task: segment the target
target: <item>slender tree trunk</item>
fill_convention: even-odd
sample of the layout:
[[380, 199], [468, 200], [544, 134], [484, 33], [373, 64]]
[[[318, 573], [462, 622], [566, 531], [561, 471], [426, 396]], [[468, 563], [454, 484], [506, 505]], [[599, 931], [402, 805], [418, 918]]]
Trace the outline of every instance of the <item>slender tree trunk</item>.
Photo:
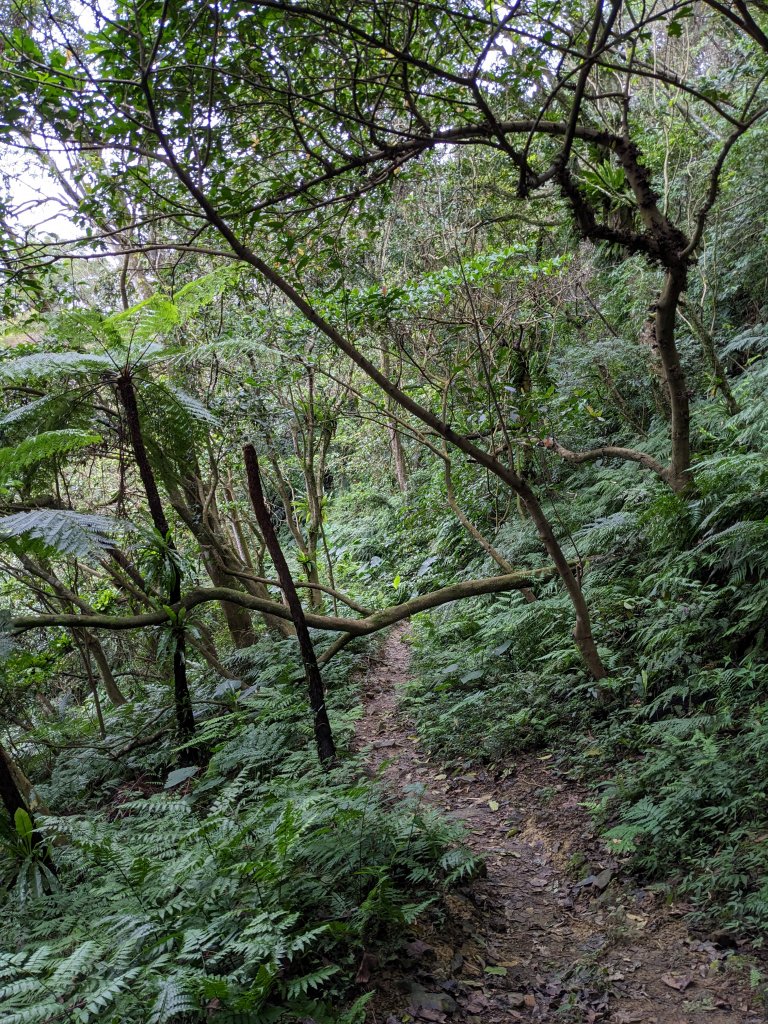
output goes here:
[[107, 695], [114, 706], [122, 706], [126, 704], [127, 700], [120, 690], [111, 669], [103, 648], [97, 637], [92, 634], [84, 634], [88, 650], [92, 655], [104, 685]]
[[668, 384], [656, 337], [656, 326], [655, 317], [651, 317], [644, 323], [639, 335], [638, 342], [647, 349], [648, 366], [650, 377], [651, 394], [656, 411], [665, 421], [669, 422], [671, 415]]
[[[171, 504], [200, 544], [201, 554], [207, 572], [215, 585], [240, 588], [240, 584], [227, 575], [224, 566], [226, 560], [235, 560], [223, 527], [219, 519], [215, 494], [215, 481], [211, 483], [212, 493], [206, 498], [205, 489], [199, 468], [195, 462], [187, 476], [183, 479], [181, 491], [173, 487], [168, 488]], [[224, 601], [221, 606], [234, 645], [238, 650], [255, 644], [256, 636], [250, 614], [245, 609]]]
[[388, 423], [388, 429], [390, 445], [393, 460], [395, 475], [399, 490], [403, 493], [407, 492], [408, 482], [408, 474], [404, 451], [400, 435], [394, 422], [390, 420]]
[[307, 582], [312, 585], [309, 589], [309, 602], [311, 610], [317, 612], [322, 612], [324, 605], [323, 592], [319, 589], [320, 579], [318, 559], [319, 537], [315, 530], [314, 523], [310, 530], [307, 546], [307, 556], [308, 560], [304, 568]]
[[567, 591], [575, 611], [574, 639], [586, 666], [595, 680], [599, 681], [607, 676], [592, 635], [590, 613], [580, 585], [560, 546], [549, 522], [536, 496], [524, 480], [519, 486], [519, 493], [546, 549]]
[[[227, 571], [227, 565], [248, 570], [251, 566], [240, 561], [224, 534], [217, 516], [211, 521], [211, 513], [203, 523], [201, 504], [191, 502], [191, 488], [185, 487], [183, 496], [178, 489], [168, 487], [172, 506], [200, 545], [202, 558], [207, 572], [215, 586], [240, 589], [241, 582]], [[257, 640], [251, 617], [246, 610], [229, 602], [222, 602], [221, 606], [234, 646], [239, 649], [250, 646]], [[264, 619], [267, 628], [285, 637], [294, 634], [290, 623], [265, 614]], [[246, 581], [242, 587], [257, 597], [269, 598], [268, 590], [262, 585]], [[215, 499], [212, 503], [212, 513], [215, 508]]]
[[12, 821], [17, 810], [22, 809], [31, 815], [31, 812], [17, 783], [16, 775], [11, 757], [2, 745], [0, 745], [0, 797]]
[[725, 369], [717, 353], [714, 338], [694, 309], [690, 305], [686, 304], [684, 316], [681, 312], [681, 318], [687, 323], [700, 342], [705, 359], [709, 366], [713, 376], [715, 390], [719, 390], [723, 396], [729, 415], [734, 416], [740, 411], [730, 386]]
[[224, 493], [230, 505], [228, 522], [238, 554], [243, 564], [249, 569], [253, 570], [253, 563], [242, 525], [237, 510], [237, 504], [234, 493], [231, 473], [228, 477], [224, 487]]
[[[387, 423], [387, 427], [390, 447], [398, 488], [403, 493], [407, 492], [408, 480], [408, 471], [401, 437], [394, 416], [393, 399], [387, 395], [387, 411], [390, 416]], [[382, 347], [382, 371], [387, 378], [391, 377], [389, 352], [385, 343]]]
[[[450, 461], [446, 452], [444, 464], [444, 475], [448, 504], [463, 527], [478, 544], [505, 573], [513, 573], [515, 570], [511, 563], [505, 558], [471, 521], [465, 514], [457, 502], [453, 486]], [[526, 587], [520, 590], [526, 602], [533, 603], [537, 600], [531, 589]]]
[[[125, 415], [135, 459], [144, 488], [154, 526], [164, 539], [171, 554], [168, 561], [171, 578], [168, 596], [170, 606], [177, 604], [181, 597], [181, 573], [172, 556], [175, 547], [143, 438], [134, 386], [131, 376], [127, 372], [118, 379], [117, 390]], [[184, 634], [183, 626], [173, 629], [175, 644], [173, 659], [174, 698], [179, 740], [186, 744], [195, 734], [195, 725], [192, 704], [187, 681]], [[193, 760], [197, 757], [194, 751], [187, 749], [183, 758]]]
[[[50, 569], [31, 558], [22, 554], [19, 559], [28, 571], [48, 582], [60, 599], [74, 607], [78, 607], [87, 614], [93, 611], [91, 606], [61, 582]], [[81, 631], [82, 639], [92, 651], [108, 695], [112, 703], [116, 706], [124, 705], [127, 701], [120, 691], [114, 678], [100, 642], [94, 635]], [[73, 634], [76, 641], [78, 634]]]
[[90, 651], [87, 636], [84, 636], [80, 650], [88, 678], [89, 685], [94, 702], [94, 706], [96, 714], [100, 737], [104, 740], [107, 734], [99, 693], [90, 658]]
[[[233, 645], [237, 649], [243, 649], [252, 646], [256, 641], [256, 635], [250, 615], [247, 610], [230, 602], [221, 602], [221, 607]], [[239, 583], [223, 569], [215, 554], [210, 549], [202, 548], [201, 552], [204, 565], [209, 576], [215, 586], [225, 586], [236, 589], [240, 589]]]
[[260, 530], [264, 538], [289, 607], [296, 631], [309, 692], [309, 696], [314, 722], [314, 730], [320, 764], [329, 765], [335, 761], [336, 751], [326, 707], [324, 688], [317, 660], [299, 597], [272, 523], [264, 498], [255, 448], [250, 444], [243, 447], [249, 494]]
[[686, 284], [684, 272], [668, 269], [656, 308], [656, 340], [667, 383], [670, 408], [671, 457], [668, 480], [671, 488], [678, 493], [692, 485], [690, 441], [690, 406], [686, 380], [675, 342], [675, 324], [678, 305]]

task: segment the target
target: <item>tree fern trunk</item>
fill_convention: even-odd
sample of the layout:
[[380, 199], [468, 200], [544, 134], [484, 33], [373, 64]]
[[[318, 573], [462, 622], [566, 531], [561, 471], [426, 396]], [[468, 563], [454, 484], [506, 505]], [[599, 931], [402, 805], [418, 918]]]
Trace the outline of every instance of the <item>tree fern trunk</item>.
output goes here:
[[[135, 460], [144, 487], [154, 527], [165, 540], [171, 553], [176, 550], [143, 438], [135, 390], [131, 376], [126, 372], [117, 381], [117, 391], [125, 416]], [[187, 682], [184, 630], [178, 626], [174, 631], [175, 645], [173, 659], [174, 699], [179, 738], [182, 743], [188, 742], [195, 734], [195, 725], [191, 697]], [[177, 604], [181, 597], [181, 573], [173, 558], [169, 557], [168, 561], [171, 578], [168, 597], [170, 606]], [[185, 759], [195, 758], [188, 750]]]

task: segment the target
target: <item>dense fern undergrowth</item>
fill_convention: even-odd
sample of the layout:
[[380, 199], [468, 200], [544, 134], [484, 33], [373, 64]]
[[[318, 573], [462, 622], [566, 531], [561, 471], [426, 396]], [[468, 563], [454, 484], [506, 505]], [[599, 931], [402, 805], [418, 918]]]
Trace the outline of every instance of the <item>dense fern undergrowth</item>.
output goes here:
[[513, 5], [375, 0], [196, 4], [139, 0], [9, 2], [0, 35], [0, 289], [0, 1018], [3, 1024], [195, 1024], [200, 1021], [362, 1024], [367, 952], [402, 936], [416, 916], [476, 867], [455, 827], [439, 819], [416, 791], [400, 804], [373, 779], [351, 740], [370, 643], [394, 622], [409, 618], [414, 674], [399, 696], [423, 747], [457, 773], [480, 761], [511, 777], [517, 754], [537, 751], [586, 788], [595, 825], [628, 872], [689, 905], [694, 922], [763, 946], [768, 928], [768, 277], [768, 5], [716, 0], [647, 3], [521, 0]]
[[[60, 812], [46, 819], [46, 831], [56, 836], [57, 878], [52, 881], [19, 873], [9, 859], [2, 872], [14, 881], [5, 904], [4, 949], [0, 957], [0, 999], [4, 1024], [40, 1021], [106, 1021], [157, 1024], [214, 1015], [217, 1020], [255, 1024], [306, 1019], [347, 1024], [363, 1021], [366, 1000], [351, 983], [363, 950], [381, 943], [426, 909], [444, 887], [472, 873], [475, 861], [460, 843], [460, 833], [424, 805], [420, 792], [394, 806], [348, 751], [343, 765], [327, 773], [317, 766], [303, 701], [294, 681], [298, 668], [290, 643], [263, 640], [232, 663], [232, 687], [199, 684], [198, 694], [205, 716], [195, 740], [212, 752], [206, 769], [176, 768], [169, 747], [122, 752], [146, 719], [169, 725], [159, 691], [111, 713], [107, 742], [95, 738], [88, 708], [39, 739], [67, 747], [49, 766], [50, 779], [38, 796]], [[349, 676], [361, 654], [341, 657], [327, 673], [332, 711], [340, 740], [347, 749], [356, 715], [356, 684]]]
[[[541, 463], [540, 473], [552, 473], [551, 508], [565, 547], [584, 564], [583, 587], [594, 613], [594, 630], [610, 675], [598, 685], [585, 674], [573, 643], [568, 602], [556, 583], [541, 587], [533, 604], [517, 593], [480, 598], [417, 617], [413, 629], [414, 677], [402, 694], [403, 705], [432, 754], [462, 769], [470, 762], [509, 764], [520, 751], [552, 751], [566, 773], [595, 787], [591, 810], [611, 849], [643, 879], [689, 900], [697, 923], [729, 929], [761, 946], [768, 927], [768, 802], [764, 777], [768, 740], [768, 530], [767, 505], [768, 367], [759, 356], [735, 382], [741, 411], [729, 420], [716, 400], [699, 401], [695, 492], [677, 496], [636, 466], [614, 462], [608, 474], [602, 464], [572, 469]], [[339, 557], [351, 559], [349, 577], [390, 586], [394, 577], [401, 598], [456, 578], [493, 572], [492, 560], [478, 561], [478, 551], [456, 521], [429, 515], [441, 477], [424, 472], [406, 502], [362, 495], [368, 513], [363, 529], [337, 529]], [[513, 565], [539, 567], [546, 561], [531, 521], [513, 512], [493, 540]], [[478, 492], [473, 513], [492, 532], [486, 496]], [[349, 503], [359, 516], [361, 495]], [[654, 432], [642, 442], [653, 450]]]

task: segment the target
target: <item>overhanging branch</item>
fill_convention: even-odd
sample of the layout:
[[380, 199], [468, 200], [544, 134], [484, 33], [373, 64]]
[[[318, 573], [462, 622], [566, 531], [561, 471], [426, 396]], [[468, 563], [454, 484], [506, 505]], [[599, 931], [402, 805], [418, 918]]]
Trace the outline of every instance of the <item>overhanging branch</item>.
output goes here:
[[565, 460], [574, 464], [581, 464], [607, 458], [616, 458], [626, 461], [636, 462], [657, 475], [667, 483], [669, 479], [669, 470], [650, 455], [644, 452], [619, 446], [605, 445], [597, 448], [579, 452], [568, 449], [552, 438], [547, 438], [541, 442], [542, 447], [546, 448]]
[[[466, 598], [527, 588], [552, 578], [555, 572], [549, 569], [518, 572], [456, 583], [397, 605], [390, 606], [359, 619], [305, 613], [307, 624], [312, 628], [325, 631], [347, 633], [355, 637], [368, 635], [386, 628], [415, 614]], [[18, 634], [34, 629], [60, 626], [121, 631], [163, 625], [182, 609], [190, 611], [196, 607], [211, 602], [227, 601], [249, 609], [285, 619], [291, 619], [290, 611], [282, 604], [224, 587], [194, 589], [173, 606], [131, 616], [113, 616], [102, 614], [55, 613], [14, 617], [8, 621], [10, 633]]]

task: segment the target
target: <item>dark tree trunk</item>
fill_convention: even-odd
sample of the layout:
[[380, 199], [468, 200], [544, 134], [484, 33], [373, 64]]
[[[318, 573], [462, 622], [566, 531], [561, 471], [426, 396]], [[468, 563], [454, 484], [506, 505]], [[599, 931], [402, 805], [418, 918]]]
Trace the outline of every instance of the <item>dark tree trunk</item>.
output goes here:
[[[117, 381], [117, 390], [125, 416], [134, 456], [144, 488], [154, 526], [164, 539], [171, 555], [168, 560], [170, 576], [168, 599], [171, 606], [176, 605], [181, 599], [181, 573], [171, 554], [176, 550], [143, 438], [134, 386], [131, 376], [127, 372]], [[191, 698], [187, 680], [184, 633], [183, 626], [174, 628], [175, 645], [173, 659], [174, 698], [179, 740], [186, 744], [195, 734], [195, 725]], [[194, 752], [187, 750], [183, 756], [184, 760], [194, 759]]]
[[244, 447], [244, 455], [249, 495], [259, 527], [264, 538], [292, 617], [296, 632], [308, 687], [310, 703], [313, 714], [315, 738], [320, 762], [326, 766], [335, 760], [336, 752], [326, 706], [324, 689], [317, 660], [299, 597], [277, 537], [265, 502], [261, 483], [257, 456], [253, 445], [249, 444]]
[[17, 784], [10, 757], [4, 748], [0, 745], [0, 797], [13, 823], [16, 811], [20, 809], [26, 811], [31, 817], [31, 813]]
[[[1, 744], [0, 746], [0, 797], [10, 817], [12, 826], [15, 822], [15, 815], [18, 810], [22, 810], [27, 813], [34, 827], [34, 817], [19, 788], [11, 757]], [[32, 844], [34, 848], [42, 847], [42, 861], [53, 874], [57, 874], [56, 867], [45, 848], [45, 841], [36, 828], [32, 830]]]

